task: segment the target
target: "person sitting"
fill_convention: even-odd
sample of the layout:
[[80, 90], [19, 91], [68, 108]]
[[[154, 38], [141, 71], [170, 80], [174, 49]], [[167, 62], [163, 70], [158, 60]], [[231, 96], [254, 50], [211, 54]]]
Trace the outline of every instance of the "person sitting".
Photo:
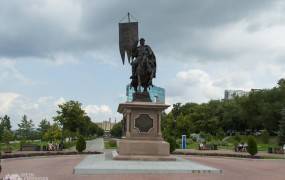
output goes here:
[[238, 152], [242, 152], [243, 146], [243, 144], [241, 143], [239, 143], [237, 149]]
[[243, 146], [243, 152], [247, 152], [247, 150], [248, 144], [246, 142]]
[[204, 145], [205, 144], [201, 143], [199, 145], [199, 150], [204, 150]]

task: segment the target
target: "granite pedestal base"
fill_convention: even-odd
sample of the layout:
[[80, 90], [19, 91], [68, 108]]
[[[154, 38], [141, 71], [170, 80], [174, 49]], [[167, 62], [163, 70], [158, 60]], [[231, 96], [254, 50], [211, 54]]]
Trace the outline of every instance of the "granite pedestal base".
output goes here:
[[114, 160], [143, 160], [147, 161], [152, 160], [163, 160], [176, 161], [170, 154], [170, 148], [169, 143], [164, 141], [162, 137], [161, 130], [161, 112], [170, 106], [161, 103], [145, 102], [141, 102], [135, 101], [133, 102], [121, 103], [117, 111], [123, 114], [124, 135], [123, 139], [117, 142], [118, 148], [118, 155], [114, 157]]
[[117, 143], [119, 144], [118, 150], [118, 155], [114, 156], [114, 160], [138, 160], [153, 161], [157, 160], [158, 161], [174, 161], [177, 159], [169, 155], [169, 143], [166, 142], [161, 140], [162, 141], [154, 140], [121, 140]]

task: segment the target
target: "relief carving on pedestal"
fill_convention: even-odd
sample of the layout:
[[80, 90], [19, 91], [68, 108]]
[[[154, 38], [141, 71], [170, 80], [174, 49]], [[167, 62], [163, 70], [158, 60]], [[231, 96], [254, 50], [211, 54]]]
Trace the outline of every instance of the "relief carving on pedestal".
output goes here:
[[138, 118], [135, 119], [135, 128], [139, 129], [139, 131], [143, 133], [147, 133], [152, 127], [153, 129], [153, 119], [147, 114], [140, 114]]

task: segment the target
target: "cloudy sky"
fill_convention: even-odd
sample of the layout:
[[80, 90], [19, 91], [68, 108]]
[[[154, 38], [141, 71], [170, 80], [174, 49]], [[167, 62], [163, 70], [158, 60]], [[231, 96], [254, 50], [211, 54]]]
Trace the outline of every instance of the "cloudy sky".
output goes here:
[[118, 103], [125, 101], [125, 86], [129, 83], [130, 69], [128, 65], [122, 66], [118, 48], [118, 23], [129, 11], [139, 22], [140, 37], [144, 37], [155, 53], [158, 65], [157, 77], [153, 84], [166, 88], [166, 99], [169, 104], [177, 102], [205, 102], [211, 99], [221, 99], [225, 89], [234, 89], [269, 88], [274, 86], [279, 79], [285, 76], [285, 66], [284, 62], [285, 54], [285, 1], [239, 0], [181, 0], [177, 1], [163, 0], [152, 1], [116, 0], [21, 0], [0, 0], [0, 115], [7, 114], [12, 118], [13, 127], [16, 128], [23, 114], [27, 114], [36, 124], [43, 118], [51, 119], [55, 114], [57, 105], [68, 100], [77, 100], [81, 102], [84, 108], [94, 121], [102, 121], [110, 117], [120, 119], [120, 115], [116, 113]]

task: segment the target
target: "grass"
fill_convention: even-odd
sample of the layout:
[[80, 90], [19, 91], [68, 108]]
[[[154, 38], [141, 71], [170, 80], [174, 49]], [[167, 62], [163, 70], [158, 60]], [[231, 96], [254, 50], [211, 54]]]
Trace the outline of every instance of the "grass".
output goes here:
[[76, 142], [78, 141], [74, 140], [69, 142], [64, 142], [64, 149], [69, 149], [75, 146], [76, 146]]
[[[20, 143], [10, 143], [10, 149], [11, 147], [13, 152], [14, 151], [20, 150]], [[0, 146], [0, 152], [4, 151], [5, 149], [6, 147], [7, 149], [7, 145], [3, 143], [1, 143]]]
[[[255, 139], [257, 143], [258, 147], [258, 151], [267, 151], [268, 149], [268, 147], [277, 147], [278, 145], [278, 138], [275, 136], [271, 136], [269, 139], [269, 143], [267, 144], [263, 143], [262, 139], [263, 138], [259, 136], [255, 136]], [[226, 142], [229, 144], [232, 144], [232, 149], [234, 148], [233, 143], [234, 145], [235, 139], [234, 139], [235, 137], [233, 136], [231, 137], [229, 137]], [[240, 135], [241, 141], [242, 142], [246, 143], [248, 138], [248, 136], [242, 135]]]
[[85, 137], [85, 139], [86, 141], [91, 140], [93, 140], [97, 138], [97, 136], [88, 136], [90, 137]]
[[[41, 147], [46, 146], [47, 146], [49, 142], [45, 141], [35, 140], [34, 141], [28, 140], [30, 141], [26, 141], [25, 144], [33, 144], [41, 146]], [[15, 151], [19, 151], [20, 149], [20, 142], [13, 142], [15, 143], [10, 143], [10, 147], [11, 147], [13, 152]], [[73, 141], [69, 142], [65, 142], [64, 145], [65, 149], [66, 149], [70, 148], [76, 145], [76, 141]], [[0, 143], [0, 152], [5, 151], [3, 150], [7, 147], [4, 143]]]
[[104, 141], [104, 145], [105, 149], [116, 149], [117, 148], [117, 144], [116, 141], [111, 139], [112, 140], [106, 140]]
[[[27, 141], [24, 143], [29, 144], [33, 144], [41, 146], [49, 144], [47, 143], [49, 142], [34, 140], [36, 141]], [[19, 151], [20, 149], [20, 142], [13, 142], [15, 143], [10, 143], [10, 147], [12, 148], [12, 151]], [[0, 145], [0, 151], [3, 151], [7, 146], [6, 144], [2, 143]]]
[[[276, 136], [273, 137], [273, 136], [269, 138], [269, 142], [270, 143], [266, 144], [262, 142], [262, 138], [259, 136], [255, 137], [258, 147], [258, 151], [268, 152], [268, 147], [276, 147], [277, 145], [278, 140]], [[234, 150], [235, 137], [233, 136], [229, 137], [228, 137], [226, 141], [216, 140], [215, 140], [211, 142], [207, 142], [208, 144], [215, 143], [213, 144], [218, 144], [218, 149], [227, 150]], [[199, 143], [196, 142], [189, 139], [187, 139], [187, 149], [198, 149]], [[240, 142], [242, 142], [246, 143], [247, 141], [248, 136], [242, 135], [240, 136], [241, 140]], [[181, 140], [179, 139], [176, 140], [177, 148], [181, 148]]]

